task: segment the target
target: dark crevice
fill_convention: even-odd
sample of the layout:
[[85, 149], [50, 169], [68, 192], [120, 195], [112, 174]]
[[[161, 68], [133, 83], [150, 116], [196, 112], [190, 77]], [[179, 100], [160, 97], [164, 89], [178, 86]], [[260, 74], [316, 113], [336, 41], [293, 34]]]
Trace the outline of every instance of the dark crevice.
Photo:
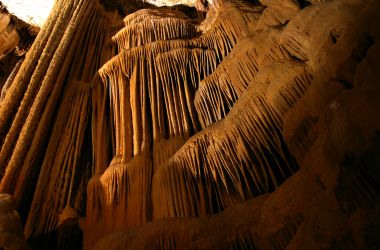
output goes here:
[[308, 1], [306, 0], [297, 0], [297, 2], [299, 5], [301, 9], [302, 9], [312, 4]]

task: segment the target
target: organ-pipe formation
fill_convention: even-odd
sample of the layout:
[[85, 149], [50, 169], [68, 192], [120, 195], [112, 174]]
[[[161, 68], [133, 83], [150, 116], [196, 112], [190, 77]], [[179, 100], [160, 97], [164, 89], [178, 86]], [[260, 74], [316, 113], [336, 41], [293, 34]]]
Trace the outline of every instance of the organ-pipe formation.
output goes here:
[[[22, 45], [19, 29], [12, 29], [10, 14], [2, 9], [0, 16], [1, 54], [23, 48], [28, 51], [22, 60], [10, 65], [0, 101], [0, 192], [11, 194], [3, 198], [19, 211], [20, 217], [13, 215], [12, 219], [23, 222], [25, 238], [33, 249], [249, 249], [362, 248], [377, 249], [379, 196], [376, 191], [380, 187], [379, 166], [379, 72], [375, 67], [379, 61], [378, 30], [380, 4], [376, 1], [342, 0], [320, 1], [249, 1], [239, 0], [195, 1], [169, 7], [136, 1], [57, 0], [48, 19], [30, 48]], [[19, 229], [12, 239], [27, 248]], [[3, 217], [0, 202], [0, 224]]]

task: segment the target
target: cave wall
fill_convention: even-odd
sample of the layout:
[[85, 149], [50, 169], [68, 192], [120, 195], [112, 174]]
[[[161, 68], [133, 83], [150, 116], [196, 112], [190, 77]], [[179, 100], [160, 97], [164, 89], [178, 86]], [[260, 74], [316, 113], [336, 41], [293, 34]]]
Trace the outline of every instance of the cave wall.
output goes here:
[[[379, 6], [376, 2], [364, 3], [360, 1], [336, 1], [316, 2], [301, 10], [290, 1], [261, 1], [267, 6], [256, 23], [250, 25], [249, 36], [238, 41], [212, 74], [200, 82], [194, 101], [203, 130], [188, 140], [169, 160], [153, 178], [154, 184], [167, 177], [165, 184], [158, 186], [165, 191], [157, 195], [167, 211], [162, 217], [178, 217], [199, 216], [199, 199], [191, 198], [192, 190], [202, 190], [200, 186], [209, 179], [195, 186], [196, 176], [204, 174], [210, 165], [216, 183], [207, 185], [209, 190], [215, 188], [219, 197], [228, 196], [227, 203], [232, 207], [218, 214], [197, 219], [167, 219], [155, 221], [133, 229], [110, 233], [95, 245], [96, 250], [105, 246], [129, 248], [174, 249], [178, 248], [207, 249], [377, 249], [378, 219], [378, 197], [377, 192], [379, 183], [378, 164], [379, 121], [377, 108], [379, 104], [378, 73], [375, 66], [379, 56], [377, 41], [379, 34], [377, 30], [378, 20], [375, 16]], [[250, 139], [263, 135], [265, 141], [276, 142], [274, 134], [266, 135], [254, 123], [261, 118], [247, 120], [254, 115], [267, 119], [259, 124], [267, 129], [278, 128], [286, 146], [300, 169], [271, 193], [245, 202], [232, 199], [240, 186], [242, 199], [250, 187], [241, 185], [248, 178], [242, 174], [234, 176], [235, 171], [242, 171], [245, 155], [249, 160], [264, 150], [248, 144]], [[258, 178], [250, 180], [250, 184], [264, 182]], [[270, 118], [274, 112], [279, 122], [272, 122]], [[261, 165], [256, 161], [248, 166], [254, 168]], [[251, 125], [254, 129], [254, 135], [247, 134]], [[201, 167], [200, 174], [195, 170], [198, 163]], [[260, 186], [256, 184], [252, 190], [258, 192]], [[239, 131], [234, 133], [235, 123]]]
[[39, 31], [39, 27], [29, 24], [18, 18], [7, 10], [7, 9], [0, 0], [0, 18], [1, 22], [0, 27], [0, 39], [1, 43], [0, 50], [0, 88], [1, 98], [3, 98], [12, 78], [16, 73], [23, 60], [25, 54], [28, 50], [35, 39]]
[[0, 102], [0, 191], [12, 194], [24, 225], [24, 233], [34, 249], [127, 249], [179, 249], [184, 248], [207, 249], [350, 249], [377, 249], [379, 166], [379, 80], [377, 66], [380, 51], [377, 46], [380, 4], [375, 1], [343, 0], [323, 1], [220, 1], [195, 4], [199, 14], [194, 16], [194, 9], [183, 7], [156, 7], [145, 3], [114, 1], [100, 3], [88, 0], [62, 0], [57, 2], [48, 20], [17, 70], [8, 80], [9, 87]]

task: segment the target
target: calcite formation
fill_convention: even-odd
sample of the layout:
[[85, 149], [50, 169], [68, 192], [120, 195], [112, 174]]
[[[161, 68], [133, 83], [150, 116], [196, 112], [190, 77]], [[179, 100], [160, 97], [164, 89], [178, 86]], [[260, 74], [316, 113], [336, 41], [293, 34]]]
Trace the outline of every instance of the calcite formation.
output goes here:
[[[10, 13], [0, 0], [0, 94], [3, 89], [6, 89], [11, 81], [12, 80], [8, 78], [12, 78], [16, 74], [19, 67], [20, 66], [26, 52], [29, 48], [33, 42], [39, 30], [39, 28], [28, 24]], [[3, 93], [1, 99], [4, 95]], [[3, 91], [5, 93], [6, 90]]]
[[22, 225], [20, 217], [17, 211], [15, 210], [16, 208], [13, 198], [9, 195], [5, 194], [0, 194], [0, 248], [5, 249], [26, 249], [24, 250], [30, 249], [26, 242], [24, 238]]
[[[277, 0], [247, 1], [239, 0], [195, 1], [192, 8], [183, 6], [159, 7], [143, 2], [79, 0], [57, 0], [49, 18], [22, 62], [8, 78], [7, 87], [0, 102], [0, 192], [11, 194], [20, 213], [25, 235], [31, 247], [37, 249], [363, 249], [378, 249], [380, 184], [380, 115], [379, 48], [380, 3], [375, 0], [364, 1], [354, 0], [310, 1]], [[18, 37], [17, 33], [6, 41], [10, 44], [1, 54], [17, 46]]]

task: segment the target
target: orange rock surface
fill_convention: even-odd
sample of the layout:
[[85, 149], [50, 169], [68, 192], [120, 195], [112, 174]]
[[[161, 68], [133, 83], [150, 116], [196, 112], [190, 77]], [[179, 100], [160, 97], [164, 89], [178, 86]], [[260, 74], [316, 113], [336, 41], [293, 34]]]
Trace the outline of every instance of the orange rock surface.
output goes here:
[[14, 75], [8, 78], [8, 86], [0, 102], [0, 192], [12, 195], [22, 220], [25, 236], [33, 249], [322, 249], [376, 249], [380, 247], [377, 237], [380, 231], [379, 203], [380, 173], [380, 75], [379, 18], [380, 4], [376, 0], [286, 1], [267, 0], [257, 1], [225, 0], [205, 2], [199, 0], [193, 8], [184, 6], [160, 7], [141, 2], [77, 0], [59, 0], [55, 5], [49, 18]]

